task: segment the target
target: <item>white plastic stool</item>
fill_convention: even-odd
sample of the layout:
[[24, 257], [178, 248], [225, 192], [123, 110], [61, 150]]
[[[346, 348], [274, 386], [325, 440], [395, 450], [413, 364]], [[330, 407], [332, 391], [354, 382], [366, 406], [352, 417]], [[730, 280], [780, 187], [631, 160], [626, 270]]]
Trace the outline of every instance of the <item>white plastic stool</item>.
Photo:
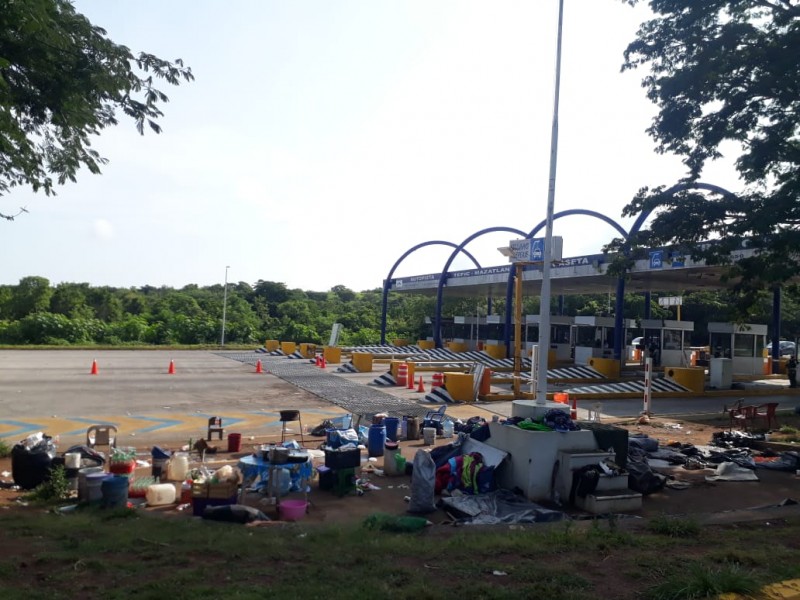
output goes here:
[[594, 403], [588, 411], [588, 420], [591, 422], [600, 422], [601, 418], [602, 407], [602, 403]]

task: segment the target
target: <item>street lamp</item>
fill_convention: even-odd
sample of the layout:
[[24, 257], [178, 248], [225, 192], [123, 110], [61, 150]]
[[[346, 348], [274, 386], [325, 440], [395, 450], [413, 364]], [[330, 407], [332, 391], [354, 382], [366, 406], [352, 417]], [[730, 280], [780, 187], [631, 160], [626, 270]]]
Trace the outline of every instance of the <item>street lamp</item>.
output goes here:
[[223, 307], [222, 322], [221, 339], [221, 346], [224, 346], [225, 340], [226, 311], [227, 297], [227, 288], [228, 274], [228, 270], [231, 266], [225, 266], [225, 279], [224, 288]]

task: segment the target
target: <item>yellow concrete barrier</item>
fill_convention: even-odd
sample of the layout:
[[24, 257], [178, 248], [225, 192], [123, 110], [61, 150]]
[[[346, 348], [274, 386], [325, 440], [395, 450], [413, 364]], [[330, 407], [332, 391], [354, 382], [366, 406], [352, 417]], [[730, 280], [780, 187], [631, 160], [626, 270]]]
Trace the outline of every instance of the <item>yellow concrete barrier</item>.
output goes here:
[[435, 348], [435, 342], [432, 340], [419, 340], [418, 339], [417, 344], [421, 350], [430, 350]]
[[280, 342], [277, 340], [266, 340], [265, 344], [265, 348], [268, 352], [272, 352], [276, 350], [280, 347]]
[[365, 373], [372, 372], [373, 368], [373, 355], [370, 353], [362, 353], [354, 352], [352, 355], [352, 361], [354, 366], [358, 372]]
[[316, 344], [306, 343], [300, 343], [299, 348], [301, 355], [306, 358], [314, 358], [316, 355]]
[[286, 355], [293, 354], [297, 349], [296, 342], [281, 342], [280, 347], [281, 351]]
[[588, 365], [606, 377], [611, 378], [620, 378], [620, 361], [613, 359], [594, 357], [588, 360]]
[[502, 360], [506, 358], [506, 349], [505, 345], [487, 344], [485, 348], [485, 352], [493, 358]]
[[468, 344], [461, 342], [448, 342], [447, 346], [451, 351], [456, 352], [468, 352]]
[[400, 347], [409, 345], [409, 340], [404, 338], [400, 338], [392, 340], [392, 345]]
[[330, 363], [335, 364], [341, 363], [341, 348], [334, 346], [325, 346], [323, 350], [323, 355], [325, 359], [326, 363]]
[[705, 388], [705, 369], [701, 367], [664, 367], [664, 371], [665, 375], [679, 384], [696, 393], [702, 393]]
[[473, 374], [452, 372], [444, 372], [445, 382], [445, 387], [450, 396], [456, 401], [467, 402], [471, 402], [475, 401], [474, 390], [474, 378]]

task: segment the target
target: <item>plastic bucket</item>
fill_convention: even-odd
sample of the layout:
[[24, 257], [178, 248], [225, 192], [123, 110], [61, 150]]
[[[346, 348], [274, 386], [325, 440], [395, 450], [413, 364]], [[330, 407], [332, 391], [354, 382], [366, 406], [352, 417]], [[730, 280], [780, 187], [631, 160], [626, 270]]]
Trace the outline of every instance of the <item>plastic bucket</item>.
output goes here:
[[104, 474], [104, 469], [101, 467], [88, 467], [78, 470], [78, 493], [79, 501], [84, 502], [89, 502], [88, 484], [87, 479], [90, 474], [98, 474], [96, 473]]
[[394, 457], [400, 451], [398, 443], [387, 439], [385, 443], [383, 458], [383, 467], [385, 475], [396, 475], [397, 473]]
[[395, 417], [386, 417], [383, 422], [386, 428], [386, 435], [387, 439], [396, 442], [398, 438], [398, 433], [399, 419]]
[[284, 500], [280, 502], [279, 511], [281, 519], [288, 521], [297, 521], [303, 519], [305, 516], [308, 504], [306, 500]]
[[101, 485], [102, 505], [106, 508], [123, 508], [127, 505], [129, 482], [129, 478], [122, 475], [113, 475], [103, 479]]
[[386, 426], [382, 425], [374, 425], [370, 426], [368, 436], [368, 453], [369, 457], [378, 457], [383, 455], [384, 447], [386, 439]]
[[90, 503], [100, 503], [103, 499], [102, 484], [107, 479], [113, 478], [114, 476], [101, 471], [87, 474], [86, 479], [86, 500]]
[[241, 452], [241, 433], [228, 433], [228, 452]]
[[81, 465], [81, 453], [66, 453], [64, 456], [65, 464], [65, 468], [70, 469], [79, 469]]

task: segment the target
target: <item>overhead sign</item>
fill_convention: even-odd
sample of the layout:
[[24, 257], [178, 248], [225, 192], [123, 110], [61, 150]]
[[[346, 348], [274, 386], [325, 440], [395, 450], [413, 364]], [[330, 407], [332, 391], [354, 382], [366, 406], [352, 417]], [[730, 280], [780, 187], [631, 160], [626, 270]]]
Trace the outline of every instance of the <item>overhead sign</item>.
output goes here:
[[[543, 262], [546, 255], [546, 238], [526, 238], [524, 239], [511, 240], [509, 244], [510, 251], [509, 258], [509, 262]], [[552, 251], [549, 256], [551, 260], [562, 260], [563, 238], [560, 236], [552, 236]]]
[[657, 251], [650, 251], [650, 256], [649, 265], [650, 269], [659, 269], [663, 268], [663, 253], [662, 249]]
[[659, 306], [665, 307], [674, 306], [681, 306], [683, 300], [682, 296], [669, 296], [667, 297], [659, 297], [658, 302]]

